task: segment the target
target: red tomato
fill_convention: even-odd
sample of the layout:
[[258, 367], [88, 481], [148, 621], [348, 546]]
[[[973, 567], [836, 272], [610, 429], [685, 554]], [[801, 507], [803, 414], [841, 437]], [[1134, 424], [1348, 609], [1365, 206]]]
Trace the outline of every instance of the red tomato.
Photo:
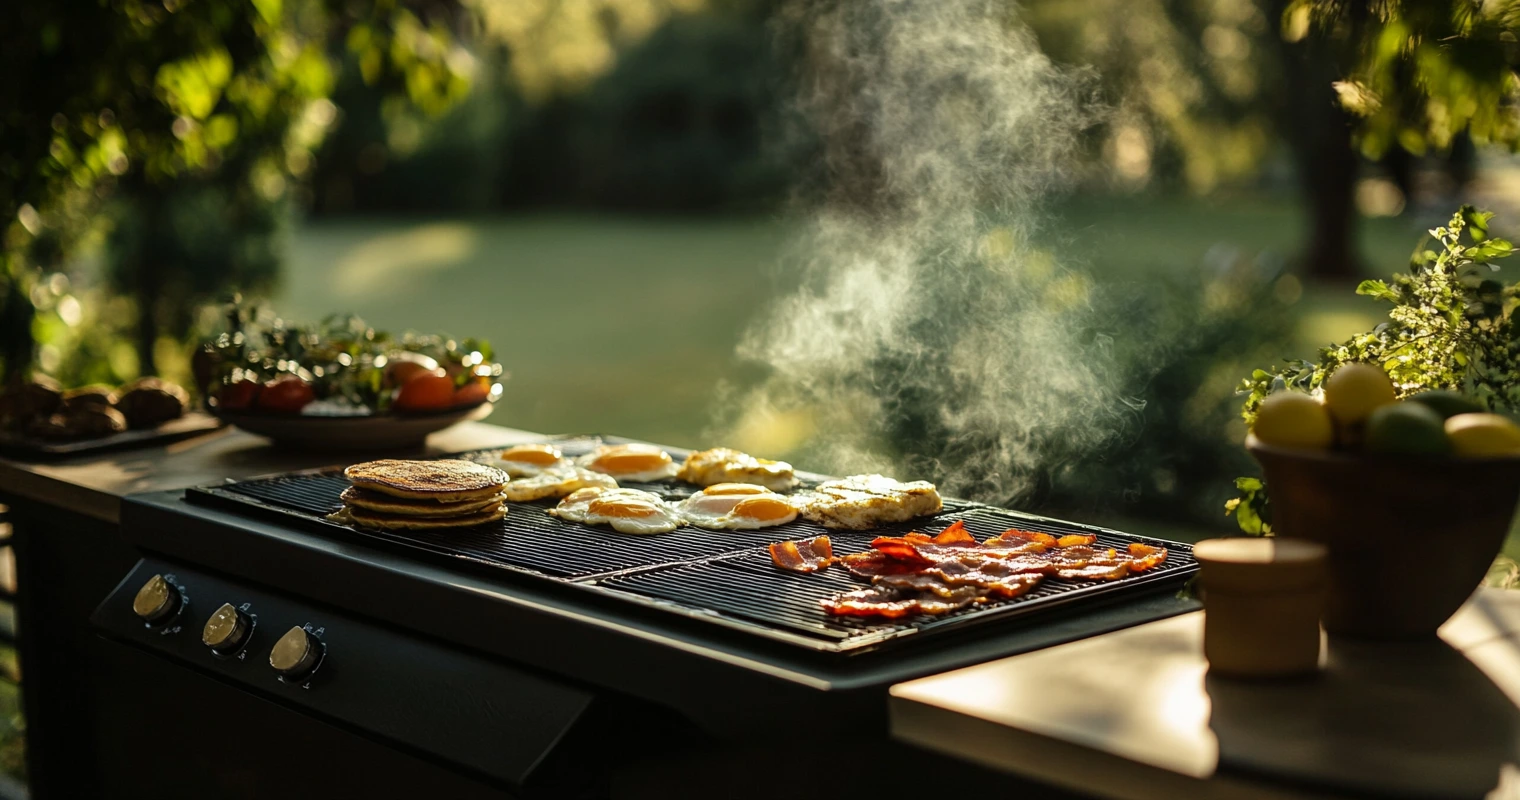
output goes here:
[[441, 375], [419, 374], [401, 386], [393, 406], [398, 410], [407, 411], [421, 411], [447, 408], [453, 404], [454, 388], [452, 379]]
[[453, 394], [452, 405], [458, 407], [479, 405], [487, 400], [489, 395], [489, 389], [486, 384], [473, 380], [458, 388]]
[[216, 392], [216, 404], [218, 408], [228, 410], [244, 410], [252, 408], [259, 396], [261, 387], [257, 382], [250, 380], [241, 380], [223, 386]]
[[386, 366], [386, 377], [390, 386], [400, 386], [404, 385], [414, 378], [426, 374], [443, 374], [443, 370], [430, 370], [423, 364], [415, 361], [395, 360]]
[[279, 413], [296, 414], [314, 399], [313, 389], [306, 381], [294, 376], [285, 376], [277, 379], [265, 385], [258, 398], [258, 407], [263, 410]]

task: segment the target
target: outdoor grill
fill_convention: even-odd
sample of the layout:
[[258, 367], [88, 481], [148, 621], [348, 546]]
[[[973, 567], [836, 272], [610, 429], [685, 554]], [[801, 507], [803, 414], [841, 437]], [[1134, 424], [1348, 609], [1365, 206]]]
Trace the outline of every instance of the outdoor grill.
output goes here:
[[[1196, 569], [1188, 546], [951, 499], [938, 515], [876, 531], [830, 531], [804, 520], [750, 532], [690, 528], [644, 537], [560, 520], [544, 512], [554, 501], [512, 505], [502, 521], [447, 533], [362, 531], [327, 520], [347, 484], [337, 467], [131, 498], [123, 508], [123, 531], [146, 556], [96, 610], [92, 621], [105, 636], [316, 720], [418, 757], [490, 789], [548, 796], [606, 796], [632, 779], [615, 777], [635, 762], [648, 774], [688, 774], [698, 753], [749, 753], [796, 747], [800, 730], [842, 746], [886, 746], [886, 688], [898, 682], [1186, 611], [1175, 593]], [[1045, 581], [1028, 595], [940, 616], [883, 621], [826, 616], [818, 601], [866, 584], [838, 568], [802, 576], [772, 566], [766, 544], [828, 533], [838, 554], [862, 551], [879, 534], [939, 530], [958, 520], [980, 539], [1011, 529], [1097, 534], [1098, 544], [1121, 548], [1134, 541], [1166, 545], [1171, 553], [1164, 567], [1112, 582]], [[236, 654], [211, 652], [200, 640], [200, 625], [225, 602], [247, 615], [253, 633]], [[135, 594], [153, 575], [163, 575], [182, 599], [174, 621], [148, 626], [131, 610]], [[316, 670], [297, 676], [274, 673], [268, 659], [273, 642], [294, 628], [314, 641]], [[676, 499], [697, 489], [674, 482], [638, 486]], [[580, 436], [556, 441], [567, 454], [590, 449], [599, 439]]]
[[[1046, 612], [1057, 606], [1102, 600], [1158, 582], [1173, 582], [1197, 569], [1188, 546], [1078, 524], [1046, 519], [953, 499], [936, 516], [869, 531], [834, 531], [800, 517], [784, 525], [756, 530], [711, 530], [687, 527], [648, 538], [558, 519], [545, 513], [557, 501], [509, 504], [509, 513], [499, 522], [447, 533], [356, 529], [324, 519], [343, 505], [338, 495], [349, 485], [338, 468], [191, 490], [189, 501], [245, 511], [274, 513], [319, 532], [344, 537], [485, 574], [515, 572], [817, 650], [846, 652], [878, 647], [908, 636], [962, 630], [977, 624]], [[937, 530], [959, 520], [980, 540], [1013, 528], [1062, 535], [1072, 533], [1097, 534], [1099, 546], [1122, 548], [1135, 541], [1169, 547], [1169, 559], [1160, 568], [1112, 582], [1046, 580], [1026, 595], [937, 616], [922, 615], [887, 624], [863, 619], [825, 616], [819, 605], [825, 597], [867, 585], [840, 568], [804, 576], [775, 569], [765, 548], [769, 543], [828, 534], [838, 555], [865, 551], [875, 537], [920, 529]], [[697, 487], [664, 483], [626, 484], [674, 499], [690, 496]], [[585, 453], [603, 440], [586, 437], [556, 442], [566, 454]], [[824, 476], [812, 475], [803, 488]]]

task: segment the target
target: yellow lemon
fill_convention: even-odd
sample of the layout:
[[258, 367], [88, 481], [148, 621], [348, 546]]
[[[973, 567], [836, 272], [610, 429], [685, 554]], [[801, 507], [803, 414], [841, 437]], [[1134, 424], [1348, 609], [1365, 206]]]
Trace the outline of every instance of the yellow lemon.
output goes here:
[[1355, 425], [1361, 423], [1378, 407], [1396, 402], [1395, 391], [1391, 381], [1383, 370], [1375, 366], [1359, 363], [1349, 363], [1340, 367], [1329, 377], [1324, 386], [1325, 406], [1336, 422], [1342, 425]]
[[1456, 455], [1470, 457], [1504, 457], [1520, 455], [1520, 427], [1503, 415], [1490, 413], [1467, 413], [1454, 416], [1445, 421], [1445, 430]]
[[1324, 406], [1314, 398], [1306, 394], [1292, 391], [1279, 391], [1268, 396], [1261, 405], [1252, 431], [1261, 442], [1275, 446], [1310, 449], [1325, 449], [1331, 445], [1334, 435], [1331, 419]]

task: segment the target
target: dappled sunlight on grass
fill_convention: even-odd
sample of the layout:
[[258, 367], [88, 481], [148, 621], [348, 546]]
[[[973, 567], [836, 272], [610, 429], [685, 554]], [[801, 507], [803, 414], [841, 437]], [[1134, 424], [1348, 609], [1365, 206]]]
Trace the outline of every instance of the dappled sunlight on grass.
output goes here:
[[[292, 259], [275, 306], [287, 318], [312, 321], [334, 311], [353, 311], [384, 328], [431, 330], [489, 338], [511, 377], [492, 422], [543, 431], [617, 433], [690, 446], [720, 444], [708, 440], [720, 381], [746, 377], [732, 355], [742, 330], [780, 289], [771, 275], [794, 225], [774, 218], [640, 218], [583, 215], [493, 218], [457, 221], [363, 219], [318, 222], [295, 231]], [[1256, 200], [1220, 203], [1172, 199], [1077, 199], [1058, 208], [1062, 216], [1043, 237], [1064, 262], [1087, 270], [1097, 283], [1144, 282], [1156, 275], [1199, 276], [1216, 248], [1233, 248], [1248, 260], [1263, 252], [1285, 259], [1295, 252], [1302, 229], [1301, 213], [1288, 201]], [[1304, 281], [1296, 308], [1301, 329], [1278, 356], [1309, 357], [1315, 349], [1376, 324], [1384, 310], [1377, 302], [1353, 295], [1350, 286], [1323, 286]], [[773, 456], [794, 450], [811, 436], [813, 421], [796, 413], [740, 419], [729, 444]], [[1409, 220], [1369, 220], [1363, 230], [1370, 270], [1383, 275], [1401, 268], [1418, 231]], [[1211, 377], [1227, 393], [1250, 368], [1244, 364], [1239, 375], [1223, 372]]]
[[398, 296], [417, 291], [428, 291], [427, 281], [441, 277], [447, 281], [449, 276], [437, 274], [459, 266], [477, 255], [478, 232], [471, 226], [460, 223], [426, 223], [392, 233], [385, 233], [358, 243], [346, 251], [332, 267], [332, 289], [338, 296], [363, 301], [384, 296]]

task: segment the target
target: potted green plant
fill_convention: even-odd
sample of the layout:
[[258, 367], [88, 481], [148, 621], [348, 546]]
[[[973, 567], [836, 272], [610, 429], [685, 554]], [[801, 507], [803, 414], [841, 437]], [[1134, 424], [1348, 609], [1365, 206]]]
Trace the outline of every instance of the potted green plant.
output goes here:
[[1253, 431], [1246, 444], [1263, 468], [1266, 479], [1240, 478], [1241, 496], [1226, 505], [1247, 534], [1278, 533], [1320, 541], [1329, 547], [1330, 590], [1324, 624], [1331, 633], [1378, 638], [1429, 637], [1473, 593], [1501, 548], [1520, 496], [1520, 429], [1506, 415], [1520, 408], [1520, 286], [1496, 279], [1494, 261], [1512, 254], [1510, 242], [1488, 236], [1489, 214], [1464, 205], [1446, 226], [1430, 231], [1437, 247], [1417, 250], [1410, 271], [1388, 282], [1365, 280], [1356, 291], [1392, 304], [1388, 320], [1373, 329], [1320, 351], [1318, 361], [1293, 360], [1273, 370], [1257, 370], [1242, 383], [1245, 419]]

